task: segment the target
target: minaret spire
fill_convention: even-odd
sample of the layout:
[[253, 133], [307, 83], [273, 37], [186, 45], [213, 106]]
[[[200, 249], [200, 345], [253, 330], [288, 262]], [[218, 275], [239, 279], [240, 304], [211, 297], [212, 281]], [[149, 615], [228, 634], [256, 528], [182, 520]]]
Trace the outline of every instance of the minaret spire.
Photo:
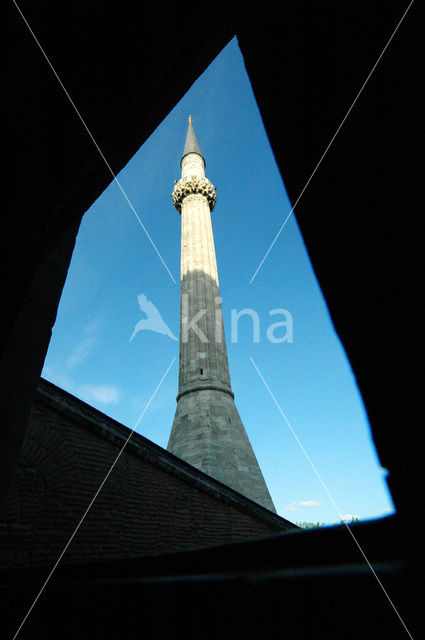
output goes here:
[[191, 115], [189, 115], [188, 122], [188, 126], [185, 144], [182, 159], [188, 154], [195, 153], [202, 157], [205, 167], [205, 161], [203, 157], [197, 141], [196, 135], [193, 127], [193, 123]]
[[216, 202], [215, 188], [205, 176], [205, 161], [201, 153], [194, 130], [191, 116], [189, 116], [187, 136], [181, 163], [182, 177], [175, 185], [172, 195], [174, 206], [181, 215], [181, 297], [180, 320], [179, 371], [177, 407], [168, 446], [168, 450], [220, 481], [269, 509], [275, 511], [270, 495], [235, 404], [230, 379], [221, 305], [221, 300], [211, 220], [211, 214]]

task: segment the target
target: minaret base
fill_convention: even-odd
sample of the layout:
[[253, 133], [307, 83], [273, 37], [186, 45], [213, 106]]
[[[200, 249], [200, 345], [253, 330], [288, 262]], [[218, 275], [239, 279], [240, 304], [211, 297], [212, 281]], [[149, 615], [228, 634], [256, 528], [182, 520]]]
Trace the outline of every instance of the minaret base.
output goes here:
[[179, 399], [167, 450], [190, 464], [263, 506], [271, 511], [276, 512], [259, 466], [232, 396], [228, 393], [214, 389], [206, 389], [185, 393]]

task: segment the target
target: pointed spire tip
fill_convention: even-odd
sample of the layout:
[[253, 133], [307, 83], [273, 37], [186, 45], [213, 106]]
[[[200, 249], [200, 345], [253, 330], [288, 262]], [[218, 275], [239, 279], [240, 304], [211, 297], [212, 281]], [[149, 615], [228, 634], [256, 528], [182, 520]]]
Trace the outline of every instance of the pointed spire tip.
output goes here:
[[185, 144], [182, 159], [186, 155], [190, 153], [196, 153], [200, 155], [203, 159], [205, 164], [205, 161], [203, 157], [197, 141], [195, 132], [193, 126], [192, 116], [189, 114], [188, 122], [188, 126]]

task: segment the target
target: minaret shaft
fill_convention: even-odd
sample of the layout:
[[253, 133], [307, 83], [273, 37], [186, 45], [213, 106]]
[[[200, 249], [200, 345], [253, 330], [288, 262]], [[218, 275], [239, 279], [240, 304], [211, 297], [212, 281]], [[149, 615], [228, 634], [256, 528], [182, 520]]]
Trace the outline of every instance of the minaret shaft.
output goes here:
[[181, 287], [178, 403], [168, 446], [168, 450], [208, 474], [271, 510], [275, 511], [270, 495], [234, 402], [230, 379], [221, 305], [217, 266], [211, 220], [211, 215], [216, 199], [215, 189], [205, 176], [205, 162], [200, 151], [190, 119], [181, 166], [182, 178], [176, 183], [172, 196], [175, 207], [181, 214]]
[[181, 296], [179, 394], [186, 392], [195, 386], [215, 386], [226, 389], [231, 393], [231, 388], [223, 323], [216, 259], [209, 206], [204, 196], [200, 194], [191, 194], [184, 199], [181, 210], [182, 239], [181, 260]]

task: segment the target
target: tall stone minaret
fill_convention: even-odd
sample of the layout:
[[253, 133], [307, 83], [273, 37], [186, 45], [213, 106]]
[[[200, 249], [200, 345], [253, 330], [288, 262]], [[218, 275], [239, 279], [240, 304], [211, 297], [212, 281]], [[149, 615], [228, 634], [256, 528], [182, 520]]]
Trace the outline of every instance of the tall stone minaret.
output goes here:
[[272, 511], [275, 509], [259, 466], [234, 402], [234, 395], [231, 389], [214, 244], [210, 214], [216, 202], [215, 188], [205, 176], [205, 160], [202, 156], [190, 118], [181, 164], [182, 177], [175, 185], [172, 195], [174, 206], [181, 215], [181, 298], [180, 321], [179, 376], [176, 412], [168, 445], [169, 451], [201, 470]]

